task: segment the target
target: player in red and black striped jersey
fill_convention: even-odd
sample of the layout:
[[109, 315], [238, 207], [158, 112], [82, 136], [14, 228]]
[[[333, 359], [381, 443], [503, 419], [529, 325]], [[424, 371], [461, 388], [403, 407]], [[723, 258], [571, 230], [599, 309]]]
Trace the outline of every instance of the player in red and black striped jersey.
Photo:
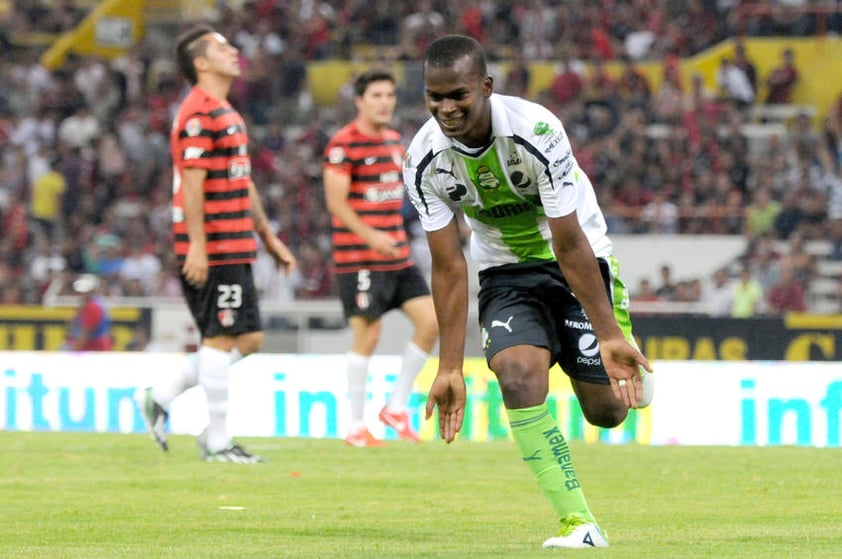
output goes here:
[[181, 283], [188, 305], [202, 335], [202, 344], [195, 356], [190, 356], [183, 370], [161, 385], [139, 390], [137, 400], [150, 434], [162, 449], [167, 450], [164, 422], [169, 405], [177, 395], [198, 383], [206, 394], [210, 422], [198, 441], [203, 457], [208, 460], [249, 463], [263, 461], [232, 442], [227, 427], [229, 365], [244, 356], [259, 350], [264, 340], [251, 266], [256, 258], [258, 234], [267, 251], [288, 274], [295, 263], [295, 257], [272, 231], [251, 176], [247, 131], [243, 119], [227, 100], [231, 84], [240, 74], [238, 50], [209, 26], [199, 25], [185, 32], [177, 41], [176, 56], [179, 69], [193, 86], [179, 108], [171, 133], [171, 147], [174, 166], [173, 223], [176, 256], [181, 268]]
[[401, 171], [404, 151], [399, 133], [389, 127], [396, 103], [395, 80], [390, 73], [380, 70], [370, 70], [360, 75], [354, 83], [357, 118], [333, 135], [325, 150], [323, 170], [327, 207], [332, 216], [333, 260], [345, 316], [353, 332], [353, 340], [348, 357], [348, 375], [351, 421], [347, 442], [355, 446], [372, 446], [382, 444], [368, 430], [364, 421], [364, 405], [369, 362], [379, 339], [382, 315], [393, 309], [401, 309], [413, 323], [414, 333], [402, 356], [402, 367], [392, 394], [379, 414], [380, 420], [395, 430], [400, 438], [417, 441], [418, 437], [411, 424], [407, 406], [414, 380], [432, 351], [439, 331], [427, 282], [412, 259], [401, 212], [404, 190]]

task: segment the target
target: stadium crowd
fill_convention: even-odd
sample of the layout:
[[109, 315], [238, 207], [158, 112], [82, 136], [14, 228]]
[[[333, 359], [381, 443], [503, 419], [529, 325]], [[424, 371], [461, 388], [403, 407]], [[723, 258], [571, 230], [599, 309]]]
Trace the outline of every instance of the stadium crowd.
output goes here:
[[[787, 102], [798, 79], [798, 61], [782, 52], [781, 68], [760, 76], [739, 43], [710, 85], [697, 75], [687, 85], [679, 78], [679, 61], [740, 32], [758, 35], [814, 34], [821, 24], [816, 15], [787, 9], [770, 14], [738, 18], [737, 0], [614, 0], [494, 0], [394, 2], [387, 0], [218, 2], [215, 16], [223, 32], [239, 47], [244, 71], [230, 98], [250, 124], [255, 184], [263, 189], [265, 206], [281, 237], [299, 257], [299, 273], [288, 282], [259, 261], [255, 277], [265, 296], [278, 300], [321, 298], [335, 294], [330, 267], [330, 225], [321, 182], [322, 151], [331, 133], [354, 112], [348, 87], [338, 91], [335, 107], [316, 107], [308, 93], [307, 63], [317, 59], [358, 57], [360, 45], [370, 45], [381, 61], [417, 61], [430, 39], [445, 32], [466, 32], [488, 46], [495, 64], [498, 93], [525, 94], [530, 80], [529, 61], [559, 60], [553, 85], [538, 95], [564, 122], [580, 162], [596, 186], [612, 233], [743, 234], [749, 248], [740, 264], [770, 294], [777, 284], [795, 278], [802, 291], [758, 307], [772, 313], [797, 308], [813, 272], [809, 256], [801, 257], [805, 240], [835, 238], [833, 258], [842, 259], [842, 226], [827, 217], [833, 203], [842, 215], [839, 171], [842, 160], [842, 98], [820, 123], [804, 112], [782, 133], [754, 143], [742, 132], [754, 105]], [[59, 69], [50, 72], [38, 62], [44, 48], [21, 39], [32, 33], [60, 33], [73, 28], [86, 15], [72, 0], [0, 2], [0, 41], [4, 54], [0, 83], [0, 303], [40, 303], [49, 289], [64, 289], [75, 274], [97, 273], [108, 296], [175, 297], [180, 295], [170, 233], [171, 172], [168, 139], [173, 112], [186, 88], [173, 69], [168, 30], [150, 28], [141, 43], [113, 61], [72, 55]], [[428, 115], [419, 91], [402, 88], [397, 126], [408, 139]], [[651, 296], [660, 300], [703, 301], [719, 279], [704, 278]], [[635, 65], [644, 60], [661, 60], [663, 79], [656, 89]], [[614, 78], [603, 68], [607, 61], [622, 61], [623, 72]], [[820, 22], [825, 31], [840, 31], [836, 15]], [[639, 299], [650, 297], [641, 285]]]

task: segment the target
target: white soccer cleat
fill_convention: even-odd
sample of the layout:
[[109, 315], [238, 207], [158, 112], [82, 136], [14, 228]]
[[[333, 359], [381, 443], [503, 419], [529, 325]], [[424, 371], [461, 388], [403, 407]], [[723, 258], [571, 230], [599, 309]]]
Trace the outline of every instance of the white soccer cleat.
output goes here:
[[152, 391], [151, 387], [137, 389], [134, 396], [134, 400], [143, 420], [150, 438], [164, 451], [168, 451], [168, 446], [166, 432], [166, 423], [168, 416], [167, 411], [152, 398]]
[[644, 369], [640, 368], [642, 383], [642, 396], [637, 405], [637, 409], [641, 409], [649, 406], [651, 403], [654, 396], [654, 375], [648, 372]]
[[579, 515], [571, 515], [561, 519], [561, 528], [557, 536], [549, 538], [543, 542], [543, 548], [568, 548], [579, 549], [597, 547], [609, 547], [609, 543], [596, 524], [587, 521]]

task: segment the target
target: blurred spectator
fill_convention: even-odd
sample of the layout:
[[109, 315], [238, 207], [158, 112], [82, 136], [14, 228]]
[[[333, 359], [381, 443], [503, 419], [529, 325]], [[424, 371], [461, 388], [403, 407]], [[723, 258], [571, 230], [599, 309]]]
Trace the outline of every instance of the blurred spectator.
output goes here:
[[787, 104], [792, 103], [793, 92], [800, 78], [798, 70], [795, 65], [794, 60], [794, 51], [790, 48], [786, 48], [781, 55], [782, 59], [781, 64], [773, 69], [766, 81], [766, 85], [768, 90], [765, 102], [768, 104]]
[[151, 289], [162, 268], [160, 259], [149, 251], [145, 250], [140, 241], [133, 241], [129, 247], [128, 253], [123, 260], [118, 272], [119, 279], [124, 283], [136, 282], [140, 290], [140, 295], [151, 295]]
[[641, 278], [637, 291], [632, 297], [634, 301], [642, 302], [644, 303], [662, 301], [661, 297], [657, 294], [653, 288], [649, 278]]
[[711, 316], [730, 316], [733, 303], [734, 287], [732, 285], [725, 269], [720, 268], [715, 271], [710, 281], [704, 285], [701, 294], [700, 301]]
[[61, 200], [66, 188], [66, 180], [56, 169], [56, 162], [54, 158], [48, 165], [46, 170], [32, 180], [31, 191], [30, 217], [37, 223], [49, 239], [54, 239], [57, 227], [61, 224]]
[[755, 191], [753, 199], [746, 208], [745, 234], [748, 236], [758, 236], [773, 232], [776, 219], [781, 210], [780, 204], [776, 201], [772, 199], [769, 191], [761, 188]]
[[617, 81], [617, 94], [626, 107], [634, 107], [641, 108], [645, 110], [649, 104], [651, 96], [651, 88], [648, 79], [644, 73], [637, 68], [632, 58], [625, 55], [622, 59], [623, 69]]
[[735, 318], [750, 318], [764, 313], [764, 295], [762, 286], [757, 280], [753, 278], [749, 265], [745, 265], [741, 270], [739, 279], [734, 283], [733, 290], [733, 297], [731, 311], [731, 316]]
[[787, 263], [781, 267], [779, 281], [770, 287], [767, 293], [768, 312], [772, 314], [784, 314], [788, 312], [802, 312], [806, 310], [805, 295], [803, 287], [801, 282], [795, 279], [792, 268]]
[[667, 264], [663, 264], [660, 268], [660, 282], [655, 291], [656, 295], [662, 300], [667, 301], [671, 301], [675, 300], [676, 290], [676, 285], [673, 279], [672, 270], [671, 266]]
[[785, 194], [780, 210], [774, 220], [774, 231], [778, 239], [785, 240], [789, 238], [794, 232], [798, 230], [806, 215], [801, 206], [801, 192], [797, 190], [791, 190]]
[[642, 220], [646, 224], [648, 233], [661, 234], [674, 234], [678, 233], [678, 207], [668, 199], [664, 192], [660, 191], [653, 194], [653, 198], [643, 209], [641, 215]]
[[531, 75], [530, 70], [520, 50], [515, 50], [509, 67], [507, 71], [503, 91], [506, 95], [519, 96], [525, 97], [528, 93]]
[[827, 209], [829, 234], [832, 245], [830, 257], [834, 260], [842, 260], [842, 179], [838, 174], [834, 174], [828, 177], [828, 207]]
[[757, 74], [756, 65], [749, 59], [744, 42], [741, 38], [737, 38], [734, 50], [734, 58], [733, 62], [735, 66], [742, 70], [749, 82], [753, 91], [756, 93], [758, 91]]
[[806, 242], [803, 236], [795, 232], [790, 238], [788, 244], [788, 251], [786, 256], [786, 260], [792, 272], [794, 279], [805, 284], [809, 283], [816, 276], [816, 265], [815, 256], [807, 251], [805, 244]]
[[58, 140], [67, 147], [74, 148], [90, 148], [101, 132], [100, 123], [87, 105], [80, 105], [72, 115], [64, 119], [59, 126], [58, 131]]
[[301, 282], [296, 291], [296, 297], [303, 299], [319, 299], [324, 298], [332, 294], [332, 278], [331, 271], [326, 261], [320, 257], [318, 249], [311, 243], [306, 241], [299, 244], [298, 262], [301, 275]]
[[61, 272], [67, 268], [67, 261], [61, 253], [60, 247], [51, 243], [50, 238], [43, 233], [36, 233], [30, 249], [27, 253], [26, 259], [28, 263], [28, 276], [34, 283], [39, 295], [43, 293], [54, 279], [58, 278]]
[[445, 30], [445, 21], [442, 15], [434, 9], [432, 0], [419, 0], [414, 11], [406, 16], [402, 22], [401, 40], [402, 44], [402, 54], [404, 58], [416, 60], [421, 57], [428, 44]]
[[574, 67], [570, 57], [566, 54], [562, 54], [558, 72], [555, 75], [550, 86], [551, 97], [551, 101], [558, 105], [562, 105], [580, 100], [584, 89], [584, 81], [581, 75]]
[[587, 105], [612, 106], [616, 98], [617, 84], [613, 77], [609, 73], [602, 58], [597, 58], [591, 62], [590, 69], [584, 81], [584, 86], [583, 90], [584, 100]]
[[679, 63], [674, 57], [666, 57], [662, 65], [662, 81], [652, 101], [651, 111], [654, 122], [674, 125], [681, 121], [683, 110], [683, 88], [678, 67]]
[[100, 294], [100, 280], [94, 275], [86, 274], [77, 278], [73, 283], [73, 290], [81, 296], [81, 302], [76, 314], [70, 323], [65, 346], [70, 351], [108, 351], [112, 349], [113, 343], [111, 335], [111, 321], [109, 313], [104, 301]]
[[754, 101], [756, 93], [744, 71], [733, 63], [727, 56], [721, 58], [720, 62], [720, 66], [717, 72], [716, 80], [720, 95], [724, 99], [736, 103], [738, 107], [744, 108], [752, 104]]

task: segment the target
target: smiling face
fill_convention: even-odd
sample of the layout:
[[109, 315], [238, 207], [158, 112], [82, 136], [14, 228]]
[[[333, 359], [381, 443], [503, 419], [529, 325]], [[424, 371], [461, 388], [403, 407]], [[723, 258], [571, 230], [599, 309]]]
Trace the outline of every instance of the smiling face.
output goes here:
[[428, 109], [435, 119], [443, 133], [448, 137], [458, 141], [469, 147], [480, 147], [486, 145], [491, 135], [491, 116], [490, 97], [493, 91], [493, 78], [488, 75], [480, 75], [473, 64], [470, 56], [465, 55], [458, 58], [451, 64], [444, 66], [425, 64], [425, 97]]

